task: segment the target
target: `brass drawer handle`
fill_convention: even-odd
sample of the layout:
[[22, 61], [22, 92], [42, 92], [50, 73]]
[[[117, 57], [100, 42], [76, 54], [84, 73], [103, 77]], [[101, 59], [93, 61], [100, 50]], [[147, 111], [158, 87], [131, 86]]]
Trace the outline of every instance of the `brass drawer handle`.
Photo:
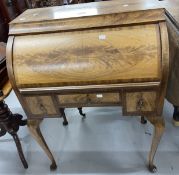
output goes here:
[[144, 106], [144, 101], [141, 97], [137, 102], [136, 109], [137, 111], [141, 111]]

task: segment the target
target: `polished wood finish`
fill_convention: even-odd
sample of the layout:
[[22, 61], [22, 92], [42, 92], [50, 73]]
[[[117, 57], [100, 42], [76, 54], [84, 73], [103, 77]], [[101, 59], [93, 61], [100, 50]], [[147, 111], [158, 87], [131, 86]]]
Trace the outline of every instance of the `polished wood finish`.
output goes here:
[[102, 2], [79, 5], [73, 5], [69, 7], [52, 7], [44, 9], [37, 9], [29, 10], [10, 23], [10, 36], [7, 49], [8, 59], [8, 73], [14, 89], [30, 121], [29, 128], [54, 165], [54, 159], [47, 146], [39, 130], [39, 121], [46, 117], [56, 116], [54, 117], [65, 116], [64, 108], [69, 107], [78, 107], [82, 115], [81, 107], [86, 106], [122, 106], [124, 115], [139, 115], [144, 116], [155, 125], [155, 129], [153, 142], [149, 156], [149, 171], [155, 171], [155, 167], [153, 161], [157, 146], [161, 137], [164, 125], [161, 118], [168, 75], [169, 57], [167, 29], [165, 19], [165, 10], [153, 3], [147, 5], [135, 4], [125, 8], [121, 3], [124, 3], [119, 1], [117, 2]]
[[87, 94], [71, 94], [69, 95], [58, 95], [58, 98], [59, 104], [67, 104], [65, 105], [71, 104], [82, 103], [82, 104], [87, 102]]
[[146, 117], [150, 122], [152, 122], [150, 123], [154, 125], [154, 132], [153, 136], [152, 143], [149, 155], [149, 169], [151, 172], [155, 172], [157, 171], [157, 167], [153, 164], [155, 153], [156, 155], [157, 148], [158, 146], [162, 136], [164, 132], [165, 127], [165, 123], [163, 118], [160, 116], [148, 116]]
[[[141, 82], [160, 81], [160, 45], [158, 44], [159, 34], [159, 26], [151, 23], [150, 25], [114, 28], [73, 32], [52, 34], [20, 36], [15, 38], [13, 62], [16, 81], [19, 88], [29, 87], [62, 86], [69, 85], [67, 86], [100, 84], [109, 84], [127, 82]], [[49, 64], [53, 61], [55, 66], [49, 68]], [[49, 70], [44, 73], [44, 66]], [[34, 48], [38, 45], [38, 49]]]
[[[82, 16], [78, 21], [74, 18], [70, 18], [66, 20], [59, 19], [59, 23], [55, 23], [58, 18], [51, 21], [47, 19], [45, 23], [42, 22], [44, 21], [27, 22], [21, 23], [18, 21], [14, 21], [10, 23], [10, 29], [9, 34], [12, 35], [18, 35], [32, 33], [45, 33], [62, 31], [71, 30], [87, 29], [99, 27], [114, 26], [121, 25], [147, 23], [164, 20], [164, 16], [162, 16], [164, 9], [157, 10], [153, 9], [146, 11], [139, 11], [131, 13], [132, 12], [125, 12], [125, 13], [102, 15], [97, 15], [95, 18], [94, 16], [84, 17]], [[26, 19], [26, 17], [20, 16], [20, 20]], [[70, 10], [69, 12], [67, 11], [65, 15], [70, 14]], [[91, 15], [96, 15], [92, 13]]]
[[38, 96], [36, 97], [25, 97], [26, 102], [29, 107], [30, 110], [33, 115], [41, 114], [42, 115], [46, 115], [57, 114], [56, 109], [55, 110], [54, 105], [51, 97], [49, 96]]
[[106, 106], [104, 105], [110, 106], [108, 105], [114, 106], [112, 105], [117, 105], [117, 106], [121, 104], [121, 98], [119, 93], [91, 93], [89, 94], [78, 94], [62, 95], [58, 95], [58, 100], [60, 108], [61, 107], [67, 107], [65, 108], [72, 107], [76, 107], [77, 103], [79, 105], [88, 107], [96, 105], [97, 106]]
[[125, 97], [126, 99], [126, 112], [130, 114], [134, 113], [149, 112], [154, 112], [157, 105], [156, 104], [156, 92], [154, 91], [150, 91], [152, 92], [145, 91], [147, 92], [127, 92]]
[[41, 120], [28, 120], [28, 127], [31, 134], [34, 138], [39, 144], [46, 153], [49, 158], [52, 162], [51, 167], [50, 165], [51, 170], [55, 170], [57, 168], [56, 163], [52, 154], [49, 149], [47, 143], [46, 145], [45, 139], [44, 139], [40, 129], [40, 126]]

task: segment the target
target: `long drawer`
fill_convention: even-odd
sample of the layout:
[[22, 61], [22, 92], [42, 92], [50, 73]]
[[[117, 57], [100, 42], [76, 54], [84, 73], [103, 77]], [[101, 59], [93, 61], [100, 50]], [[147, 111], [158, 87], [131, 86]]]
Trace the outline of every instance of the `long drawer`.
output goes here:
[[119, 105], [121, 102], [121, 97], [120, 93], [91, 93], [89, 94], [81, 94], [63, 95], [58, 95], [58, 100], [59, 106], [64, 106], [69, 107], [79, 105], [81, 104], [83, 106], [91, 106], [98, 105], [96, 106], [105, 105]]

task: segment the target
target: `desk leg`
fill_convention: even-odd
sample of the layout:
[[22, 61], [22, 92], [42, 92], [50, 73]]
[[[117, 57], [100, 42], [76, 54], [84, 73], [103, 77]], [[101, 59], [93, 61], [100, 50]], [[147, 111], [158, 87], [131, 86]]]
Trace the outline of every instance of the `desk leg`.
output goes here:
[[165, 128], [165, 124], [164, 120], [161, 116], [151, 117], [147, 117], [146, 115], [147, 120], [151, 122], [154, 126], [154, 131], [152, 143], [151, 148], [149, 155], [149, 163], [148, 167], [150, 172], [155, 172], [157, 171], [157, 167], [153, 164], [154, 157], [158, 147], [160, 141], [163, 134]]
[[44, 139], [40, 129], [40, 126], [39, 126], [42, 120], [28, 120], [28, 127], [30, 132], [34, 139], [38, 142], [41, 147], [45, 152], [49, 158], [52, 162], [51, 166], [50, 167], [51, 170], [55, 170], [57, 167], [55, 160], [51, 152], [50, 153], [50, 148], [49, 150], [47, 143], [46, 145], [45, 139]]

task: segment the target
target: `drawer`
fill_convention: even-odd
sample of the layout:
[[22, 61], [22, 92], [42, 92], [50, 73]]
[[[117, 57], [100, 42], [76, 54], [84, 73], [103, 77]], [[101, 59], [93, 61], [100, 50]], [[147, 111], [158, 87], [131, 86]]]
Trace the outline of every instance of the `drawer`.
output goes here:
[[88, 106], [95, 106], [96, 103], [96, 105], [115, 104], [119, 104], [121, 101], [121, 97], [119, 93], [92, 93], [88, 94], [82, 94], [64, 95], [58, 95], [58, 101], [61, 106], [66, 105], [66, 107], [71, 106], [69, 105], [73, 105], [77, 106], [79, 105]]
[[57, 114], [57, 112], [55, 108], [55, 106], [51, 97], [49, 96], [27, 96], [29, 97], [24, 97], [26, 102], [27, 106], [32, 114], [35, 115], [53, 115]]
[[155, 91], [147, 91], [145, 92], [126, 92], [124, 96], [125, 99], [124, 114], [131, 114], [129, 115], [135, 114], [133, 115], [140, 114], [138, 115], [142, 114], [154, 112], [156, 108], [156, 96], [157, 96]]

